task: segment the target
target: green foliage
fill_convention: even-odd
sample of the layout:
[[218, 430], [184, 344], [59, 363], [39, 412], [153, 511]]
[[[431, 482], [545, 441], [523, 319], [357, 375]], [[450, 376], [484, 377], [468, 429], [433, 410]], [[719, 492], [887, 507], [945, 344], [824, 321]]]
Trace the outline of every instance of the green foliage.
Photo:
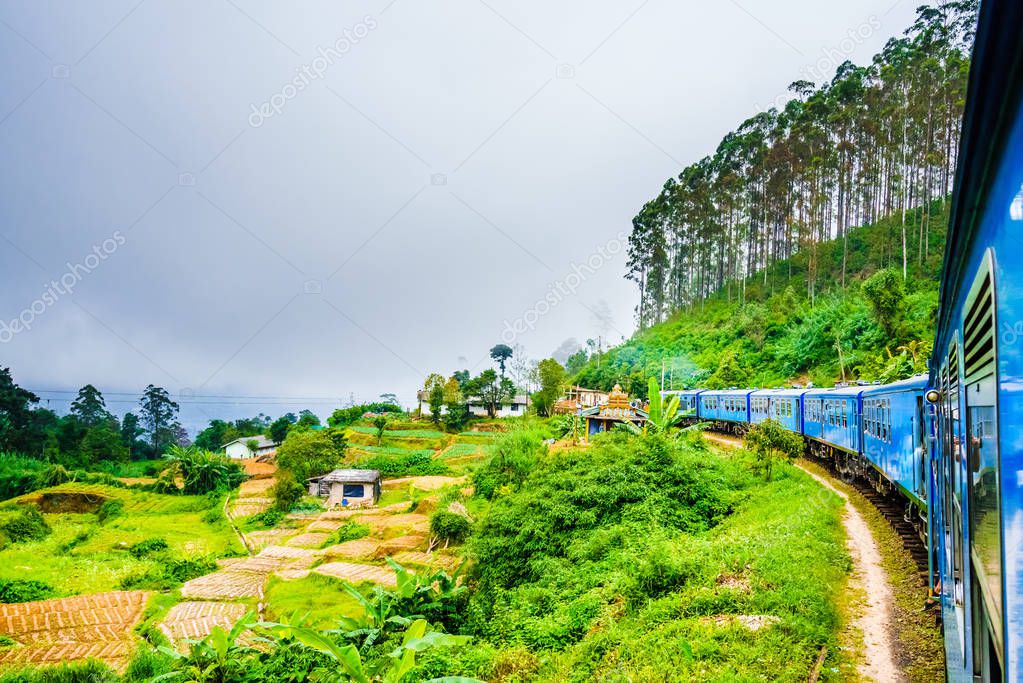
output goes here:
[[771, 481], [774, 464], [780, 461], [792, 462], [803, 454], [805, 448], [802, 437], [786, 429], [781, 423], [769, 417], [762, 422], [751, 426], [744, 438], [745, 446], [754, 453], [757, 458], [759, 466], [763, 469], [767, 480]]
[[471, 522], [465, 514], [460, 514], [447, 510], [437, 510], [430, 517], [430, 531], [433, 536], [444, 542], [461, 543], [467, 539], [471, 531]]
[[51, 531], [49, 526], [38, 509], [33, 506], [23, 506], [17, 513], [0, 524], [0, 531], [11, 541], [15, 543], [40, 540], [48, 536]]
[[104, 524], [108, 521], [120, 516], [124, 513], [124, 504], [122, 500], [118, 499], [111, 499], [104, 502], [97, 511], [97, 518], [100, 523]]
[[163, 553], [168, 550], [169, 546], [166, 540], [162, 538], [150, 538], [130, 546], [128, 550], [131, 555], [137, 559], [143, 559], [159, 553]]
[[387, 402], [379, 402], [377, 403], [369, 403], [356, 405], [346, 408], [335, 410], [328, 419], [328, 426], [338, 429], [343, 429], [362, 419], [365, 414], [370, 413], [388, 413], [400, 415], [403, 412], [401, 407]]
[[20, 603], [47, 599], [55, 595], [55, 590], [48, 584], [40, 581], [29, 579], [20, 579], [6, 580], [0, 579], [0, 603]]
[[269, 491], [270, 495], [273, 499], [273, 510], [282, 515], [291, 511], [294, 506], [306, 493], [306, 487], [296, 479], [291, 471], [282, 469], [279, 473], [274, 484]]
[[37, 488], [38, 475], [47, 466], [44, 462], [15, 453], [7, 452], [0, 452], [0, 500], [12, 498], [29, 492]]
[[278, 509], [272, 508], [251, 516], [246, 520], [245, 527], [248, 529], [269, 529], [278, 525], [285, 517], [286, 513]]
[[360, 539], [369, 536], [371, 531], [370, 526], [358, 522], [354, 520], [346, 520], [332, 535], [329, 543], [334, 544], [338, 544]]
[[870, 305], [879, 324], [889, 338], [895, 338], [905, 308], [905, 289], [902, 275], [892, 268], [886, 268], [875, 273], [862, 283], [863, 294]]
[[8, 669], [0, 673], [0, 683], [117, 683], [119, 676], [109, 667], [100, 661], [91, 659], [79, 662], [65, 663], [50, 667], [29, 667], [17, 669]]
[[298, 482], [304, 482], [310, 478], [328, 473], [343, 464], [345, 451], [347, 447], [343, 433], [340, 429], [324, 429], [322, 430], [292, 430], [277, 451], [276, 461], [279, 469], [289, 471]]
[[192, 579], [214, 572], [218, 567], [215, 558], [208, 556], [177, 557], [165, 551], [164, 552], [151, 554], [149, 558], [158, 560], [149, 570], [131, 574], [122, 579], [118, 587], [122, 590], [130, 590], [143, 589], [164, 591], [173, 589]]
[[532, 397], [537, 413], [542, 416], [547, 417], [551, 415], [555, 404], [560, 398], [567, 382], [567, 375], [564, 367], [553, 358], [539, 361], [537, 368], [537, 373], [540, 385], [540, 389]]
[[212, 492], [230, 490], [239, 485], [246, 477], [241, 466], [222, 453], [204, 450], [193, 447], [172, 446], [166, 456], [170, 471], [181, 477], [183, 483], [182, 492], [188, 495], [205, 494]]
[[434, 458], [431, 452], [416, 450], [403, 455], [375, 455], [355, 463], [353, 467], [360, 469], [378, 470], [383, 477], [425, 476], [450, 474], [450, 469], [442, 460]]
[[476, 494], [488, 500], [494, 499], [499, 493], [517, 490], [536, 466], [539, 460], [546, 452], [543, 433], [535, 429], [523, 428], [504, 434], [494, 441], [493, 454], [471, 477]]

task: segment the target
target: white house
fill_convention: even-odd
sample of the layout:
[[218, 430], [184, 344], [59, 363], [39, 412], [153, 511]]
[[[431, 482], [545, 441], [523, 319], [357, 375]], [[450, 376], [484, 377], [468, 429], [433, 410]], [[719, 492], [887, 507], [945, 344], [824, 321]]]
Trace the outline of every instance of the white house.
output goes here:
[[[524, 415], [528, 406], [528, 397], [525, 393], [514, 396], [510, 401], [507, 400], [500, 405], [496, 413], [499, 418]], [[475, 396], [468, 399], [470, 415], [474, 417], [488, 417], [488, 413], [481, 399]], [[429, 417], [431, 413], [426, 392], [419, 390], [418, 397], [422, 417]], [[446, 407], [442, 407], [441, 414], [447, 413]]]
[[[528, 397], [525, 393], [513, 397], [510, 401], [506, 401], [500, 404], [496, 413], [496, 417], [501, 418], [519, 416], [524, 415], [528, 406]], [[488, 413], [481, 399], [477, 397], [470, 397], [469, 402], [469, 408], [470, 414], [474, 417], [488, 417]]]
[[[256, 435], [236, 439], [224, 445], [223, 450], [228, 457], [234, 459], [246, 459], [275, 454], [278, 445], [264, 435]], [[250, 442], [256, 442], [255, 451], [250, 446]]]

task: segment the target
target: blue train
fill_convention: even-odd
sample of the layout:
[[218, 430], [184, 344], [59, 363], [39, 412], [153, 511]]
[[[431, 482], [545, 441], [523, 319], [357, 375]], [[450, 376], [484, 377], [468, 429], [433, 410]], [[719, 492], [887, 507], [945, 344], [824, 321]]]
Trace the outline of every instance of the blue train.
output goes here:
[[949, 682], [1023, 681], [1023, 403], [1023, 225], [1023, 3], [1018, 0], [983, 0], [973, 55], [942, 280], [937, 327], [929, 374], [885, 386], [866, 385], [834, 389], [677, 391], [686, 414], [727, 431], [740, 432], [770, 417], [805, 437], [809, 453], [830, 460], [840, 472], [868, 479], [878, 490], [897, 492], [926, 544], [931, 586], [940, 599]]

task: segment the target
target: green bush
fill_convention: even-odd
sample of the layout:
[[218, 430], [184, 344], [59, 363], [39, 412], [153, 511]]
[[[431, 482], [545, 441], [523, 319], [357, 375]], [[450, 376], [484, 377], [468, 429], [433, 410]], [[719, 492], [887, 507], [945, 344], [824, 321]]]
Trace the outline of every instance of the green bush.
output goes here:
[[472, 479], [475, 492], [487, 500], [493, 499], [499, 490], [505, 487], [517, 489], [534, 468], [538, 460], [547, 450], [544, 442], [545, 434], [535, 429], [519, 429], [502, 435], [493, 443], [492, 450], [493, 454], [480, 469], [473, 473]]
[[442, 475], [450, 474], [450, 469], [444, 462], [432, 457], [432, 452], [420, 451], [410, 451], [405, 455], [375, 455], [361, 461], [353, 466], [357, 468], [377, 470], [385, 477], [396, 477]]
[[285, 518], [285, 512], [272, 508], [251, 516], [246, 521], [247, 528], [259, 529], [257, 528], [268, 529], [273, 528]]
[[471, 530], [470, 520], [464, 515], [444, 510], [437, 510], [430, 518], [430, 530], [432, 535], [443, 541], [453, 543], [463, 543], [468, 537]]
[[124, 513], [124, 502], [118, 499], [111, 499], [104, 502], [97, 511], [97, 518], [100, 523], [103, 524], [110, 520], [120, 516]]
[[136, 649], [125, 671], [124, 678], [126, 683], [140, 683], [151, 680], [172, 670], [173, 666], [173, 657], [153, 648], [147, 643], [141, 643]]
[[276, 482], [270, 489], [270, 494], [274, 501], [274, 510], [283, 514], [289, 513], [294, 506], [306, 494], [306, 487], [301, 484], [290, 471], [281, 471], [278, 476]]
[[335, 531], [328, 543], [334, 544], [338, 544], [360, 539], [370, 535], [371, 530], [369, 526], [352, 520], [347, 520]]
[[163, 552], [158, 558], [157, 564], [150, 569], [129, 575], [121, 579], [118, 587], [122, 590], [130, 590], [143, 589], [164, 591], [173, 589], [190, 580], [216, 571], [218, 567], [215, 559], [209, 556], [200, 556], [189, 558], [174, 558]]
[[0, 525], [0, 530], [13, 542], [35, 541], [43, 539], [50, 534], [50, 529], [42, 515], [35, 507], [27, 506], [20, 510], [17, 515]]
[[118, 683], [119, 677], [116, 672], [105, 664], [97, 660], [91, 659], [80, 662], [62, 663], [56, 666], [46, 667], [29, 667], [17, 669], [7, 669], [0, 676], [0, 683]]
[[150, 538], [137, 543], [131, 546], [128, 551], [134, 558], [139, 559], [147, 558], [155, 554], [163, 553], [170, 548], [166, 540], [162, 538]]
[[240, 464], [221, 453], [190, 447], [173, 446], [166, 457], [170, 466], [168, 471], [181, 477], [183, 483], [182, 492], [189, 495], [203, 495], [213, 492], [233, 489], [247, 478]]
[[0, 603], [18, 603], [35, 601], [50, 598], [55, 594], [55, 588], [43, 582], [30, 579], [18, 579], [8, 580], [0, 579]]

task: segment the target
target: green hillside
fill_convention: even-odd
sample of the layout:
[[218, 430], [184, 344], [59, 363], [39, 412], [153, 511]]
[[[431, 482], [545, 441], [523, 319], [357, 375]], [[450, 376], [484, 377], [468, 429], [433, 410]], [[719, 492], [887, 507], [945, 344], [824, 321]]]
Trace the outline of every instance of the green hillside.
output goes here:
[[[703, 301], [674, 314], [669, 320], [638, 332], [625, 344], [591, 356], [573, 380], [584, 386], [609, 389], [618, 382], [634, 395], [643, 395], [647, 377], [660, 377], [663, 366], [665, 388], [752, 386], [766, 387], [794, 382], [828, 386], [842, 380], [895, 380], [925, 369], [933, 332], [945, 228], [931, 230], [927, 257], [909, 264], [904, 281], [900, 255], [890, 247], [902, 232], [901, 215], [849, 231], [845, 287], [841, 282], [843, 245], [839, 239], [817, 245], [817, 290], [812, 301], [807, 293], [807, 264], [811, 254], [799, 253], [740, 283], [731, 283]], [[933, 225], [947, 226], [948, 201], [934, 202], [930, 208]], [[921, 210], [907, 215], [908, 251], [913, 254]], [[737, 294], [744, 290], [745, 296], [741, 302]]]

